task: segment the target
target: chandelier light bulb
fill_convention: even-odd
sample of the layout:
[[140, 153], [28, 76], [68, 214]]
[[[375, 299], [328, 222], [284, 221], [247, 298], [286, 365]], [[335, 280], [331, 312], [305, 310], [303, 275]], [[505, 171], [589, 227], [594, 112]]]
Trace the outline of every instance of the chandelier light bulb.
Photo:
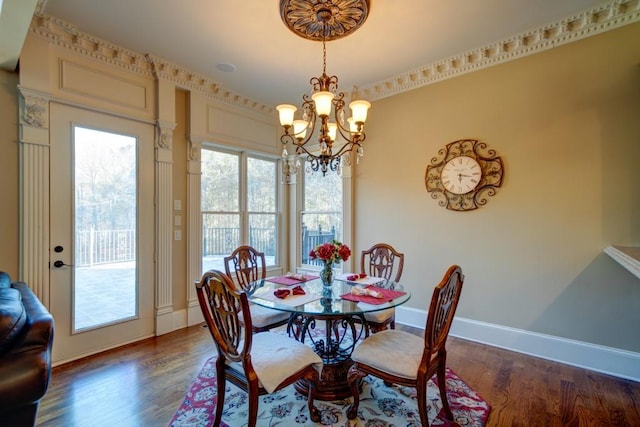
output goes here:
[[347, 120], [349, 124], [349, 131], [353, 134], [358, 134], [358, 126], [353, 117], [351, 117], [347, 119]]
[[285, 126], [288, 127], [292, 126], [294, 119], [294, 114], [297, 109], [297, 107], [293, 105], [287, 104], [281, 104], [276, 107], [279, 113], [279, 118], [281, 126]]
[[319, 116], [327, 116], [331, 113], [332, 103], [334, 96], [333, 92], [325, 91], [319, 91], [312, 94], [311, 97], [314, 102], [316, 111]]
[[353, 119], [355, 123], [363, 124], [366, 122], [368, 109], [369, 109], [371, 105], [368, 101], [362, 100], [357, 100], [350, 103], [349, 106], [351, 110]]
[[293, 121], [294, 137], [299, 140], [305, 139], [307, 131], [308, 123], [306, 120], [302, 120], [298, 119]]
[[331, 141], [333, 142], [336, 140], [337, 130], [337, 124], [331, 122], [327, 124], [328, 128], [328, 135]]

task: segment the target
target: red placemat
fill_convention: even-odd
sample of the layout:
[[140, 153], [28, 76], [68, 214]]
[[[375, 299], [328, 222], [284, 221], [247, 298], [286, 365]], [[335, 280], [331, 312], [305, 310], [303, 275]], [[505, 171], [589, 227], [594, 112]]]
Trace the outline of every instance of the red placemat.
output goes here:
[[287, 285], [287, 286], [299, 284], [304, 282], [318, 278], [318, 276], [306, 275], [304, 280], [297, 279], [293, 277], [283, 276], [277, 276], [266, 279], [267, 281], [283, 285]]
[[377, 287], [369, 285], [364, 288], [366, 289], [370, 289], [381, 293], [382, 297], [378, 298], [366, 295], [355, 295], [351, 293], [348, 293], [341, 296], [342, 299], [357, 302], [363, 302], [369, 304], [375, 305], [379, 305], [392, 300], [398, 297], [407, 294], [404, 292], [396, 291]]

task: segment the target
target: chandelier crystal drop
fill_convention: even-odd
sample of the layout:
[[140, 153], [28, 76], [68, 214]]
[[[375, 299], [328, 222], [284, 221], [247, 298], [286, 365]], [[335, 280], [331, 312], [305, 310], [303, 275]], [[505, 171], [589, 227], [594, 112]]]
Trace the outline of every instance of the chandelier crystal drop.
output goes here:
[[[320, 171], [325, 175], [329, 170], [340, 173], [342, 161], [348, 167], [355, 156], [356, 164], [364, 154], [362, 144], [366, 138], [364, 127], [371, 104], [365, 100], [353, 100], [348, 105], [351, 115], [347, 120], [345, 94], [338, 91], [338, 77], [326, 75], [326, 42], [350, 34], [362, 25], [368, 16], [370, 0], [280, 0], [281, 17], [290, 30], [303, 38], [322, 41], [323, 53], [323, 68], [321, 76], [311, 78], [312, 94], [304, 94], [300, 114], [296, 117], [297, 106], [284, 104], [275, 107], [278, 111], [283, 133], [280, 139], [283, 145], [282, 156], [289, 174], [295, 174], [299, 168], [301, 157], [306, 155], [307, 170]], [[290, 143], [295, 149], [296, 162], [289, 160], [289, 152], [287, 148]], [[317, 135], [317, 146], [311, 143], [313, 135]]]

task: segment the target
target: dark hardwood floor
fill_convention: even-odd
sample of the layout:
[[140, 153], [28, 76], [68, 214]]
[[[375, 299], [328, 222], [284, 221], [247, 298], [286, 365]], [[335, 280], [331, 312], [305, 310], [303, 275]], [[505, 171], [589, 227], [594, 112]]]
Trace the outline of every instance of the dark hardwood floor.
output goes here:
[[[215, 354], [214, 344], [207, 330], [198, 325], [159, 337], [149, 339], [54, 368], [49, 388], [40, 405], [37, 426], [87, 427], [166, 426], [181, 402], [187, 389], [206, 359]], [[640, 426], [640, 383], [627, 381], [581, 369], [450, 337], [448, 343], [448, 365], [486, 400], [493, 406], [487, 426]], [[421, 335], [421, 330], [399, 326], [397, 327]]]

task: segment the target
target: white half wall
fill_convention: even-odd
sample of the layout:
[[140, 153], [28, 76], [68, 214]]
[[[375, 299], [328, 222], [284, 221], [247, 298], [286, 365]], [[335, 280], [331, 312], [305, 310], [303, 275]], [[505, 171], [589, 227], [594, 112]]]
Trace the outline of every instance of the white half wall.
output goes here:
[[[544, 334], [531, 332], [523, 330], [459, 317], [455, 317], [451, 328], [450, 335], [460, 338], [496, 347], [590, 370], [634, 381], [640, 382], [640, 353], [633, 352]], [[405, 325], [423, 329], [426, 323], [427, 311], [412, 308], [398, 307], [396, 311], [396, 322]]]

